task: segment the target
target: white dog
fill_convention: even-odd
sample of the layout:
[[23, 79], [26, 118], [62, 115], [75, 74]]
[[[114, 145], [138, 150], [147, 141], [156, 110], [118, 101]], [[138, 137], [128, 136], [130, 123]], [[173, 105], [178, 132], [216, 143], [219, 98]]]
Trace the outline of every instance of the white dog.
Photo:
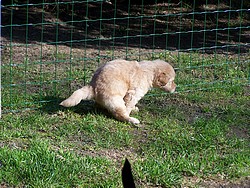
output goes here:
[[118, 59], [109, 62], [98, 68], [93, 77], [89, 85], [85, 86], [80, 89], [76, 90], [69, 98], [61, 102], [60, 105], [67, 107], [75, 106], [75, 105], [79, 104], [81, 100], [89, 100], [93, 99], [99, 104], [108, 110], [113, 114], [115, 118], [121, 121], [126, 121], [134, 124], [138, 124], [141, 122], [139, 120], [130, 116], [131, 110], [137, 110], [139, 109], [135, 106], [140, 99], [147, 93], [150, 88], [159, 88], [165, 91], [170, 92], [174, 92], [176, 88], [176, 84], [174, 83], [175, 75], [175, 71], [171, 65], [161, 60], [136, 62], [138, 61], [129, 61]]

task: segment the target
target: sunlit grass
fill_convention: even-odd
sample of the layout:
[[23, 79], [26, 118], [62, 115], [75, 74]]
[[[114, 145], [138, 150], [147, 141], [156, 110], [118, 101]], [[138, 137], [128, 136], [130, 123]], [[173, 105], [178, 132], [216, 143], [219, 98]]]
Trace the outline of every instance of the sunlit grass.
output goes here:
[[39, 110], [25, 112], [17, 114], [5, 114], [0, 123], [1, 127], [0, 140], [1, 149], [0, 154], [1, 161], [0, 176], [0, 181], [11, 186], [44, 187], [121, 187], [121, 169], [123, 160], [128, 157], [132, 165], [136, 183], [138, 187], [157, 186], [165, 187], [182, 185], [183, 178], [194, 177], [202, 179], [221, 179], [233, 181], [250, 175], [249, 138], [249, 101], [247, 101], [247, 87], [232, 87], [224, 90], [206, 91], [198, 91], [190, 93], [170, 94], [158, 96], [152, 93], [145, 97], [139, 104], [140, 112], [132, 115], [142, 120], [139, 127], [117, 121], [110, 116], [108, 112], [97, 107], [92, 103], [82, 103], [76, 107], [69, 109], [60, 108], [57, 103], [44, 104]]

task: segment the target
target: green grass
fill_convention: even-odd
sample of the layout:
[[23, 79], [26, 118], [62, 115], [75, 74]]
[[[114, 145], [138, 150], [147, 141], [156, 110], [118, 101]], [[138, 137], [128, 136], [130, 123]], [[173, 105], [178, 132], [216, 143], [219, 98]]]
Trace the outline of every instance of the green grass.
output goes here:
[[[6, 160], [3, 161], [4, 169], [1, 173], [1, 179], [13, 185], [32, 187], [69, 187], [86, 186], [97, 187], [114, 185], [119, 178], [114, 167], [111, 166], [111, 162], [103, 158], [95, 157], [95, 158], [87, 156], [83, 157], [79, 157], [72, 153], [61, 150], [56, 152], [52, 150], [52, 145], [45, 140], [35, 140], [30, 142], [28, 148], [18, 149], [11, 149], [7, 147], [2, 148], [1, 154], [1, 158]], [[91, 178], [95, 176], [95, 179]]]
[[[185, 178], [198, 178], [202, 181], [211, 179], [221, 181], [221, 177], [226, 181], [233, 181], [250, 176], [249, 120], [249, 88], [239, 86], [221, 90], [207, 91], [199, 91], [187, 93], [160, 95], [154, 96], [154, 91], [139, 103], [140, 112], [133, 115], [141, 120], [142, 124], [138, 127], [116, 121], [104, 110], [99, 109], [92, 103], [85, 102], [76, 107], [69, 109], [65, 109], [52, 102], [41, 106], [40, 110], [15, 114], [5, 114], [0, 123], [1, 127], [0, 138], [0, 180], [3, 184], [20, 187], [24, 186], [31, 187], [122, 187], [121, 180], [121, 167], [126, 156], [131, 162], [136, 183], [140, 187], [154, 186], [167, 187], [175, 186], [176, 187], [182, 186]], [[200, 186], [199, 181], [192, 186]]]
[[[139, 102], [140, 113], [132, 114], [142, 122], [139, 127], [117, 121], [111, 117], [107, 111], [99, 108], [92, 102], [83, 102], [78, 106], [68, 109], [58, 106], [59, 102], [71, 93], [69, 87], [73, 90], [80, 87], [84, 81], [88, 83], [97, 64], [105, 60], [96, 62], [94, 58], [87, 60], [80, 58], [81, 54], [75, 54], [69, 64], [66, 53], [60, 52], [57, 57], [54, 53], [46, 56], [46, 62], [36, 62], [37, 57], [19, 62], [10, 66], [9, 62], [3, 57], [2, 72], [2, 104], [4, 113], [0, 122], [0, 181], [2, 186], [27, 187], [122, 187], [121, 178], [121, 169], [124, 160], [127, 156], [131, 163], [137, 187], [204, 187], [204, 181], [222, 182], [237, 182], [250, 176], [250, 157], [249, 78], [249, 55], [245, 54], [240, 57], [218, 55], [202, 55], [198, 53], [180, 53], [175, 55], [171, 53], [158, 53], [141, 55], [140, 59], [164, 59], [174, 64], [175, 68], [179, 69], [176, 79], [178, 93], [172, 94], [166, 94], [158, 90], [153, 90]], [[13, 113], [16, 109], [20, 113]], [[57, 58], [56, 64], [52, 61]]]
[[[60, 100], [66, 97], [74, 90], [89, 82], [94, 72], [98, 65], [107, 61], [106, 59], [99, 59], [95, 57], [87, 59], [82, 58], [81, 50], [78, 54], [73, 54], [70, 61], [66, 52], [48, 54], [45, 59], [41, 62], [37, 60], [41, 56], [34, 56], [30, 61], [28, 58], [16, 63], [10, 62], [3, 53], [1, 70], [2, 80], [2, 100], [3, 112], [10, 112], [19, 110], [39, 108], [41, 102], [48, 102], [50, 97], [56, 97]], [[237, 85], [249, 85], [249, 71], [250, 67], [249, 58], [249, 53], [244, 54], [240, 57], [236, 55], [232, 56], [216, 54], [209, 55], [196, 52], [190, 53], [180, 53], [176, 54], [168, 52], [164, 53], [160, 52], [141, 54], [140, 59], [161, 59], [172, 63], [176, 69], [178, 69], [176, 80], [179, 92], [213, 89], [229, 87]], [[131, 59], [138, 58], [138, 54], [133, 54], [136, 52], [132, 50], [125, 53], [131, 54]], [[106, 58], [111, 59], [108, 55]]]

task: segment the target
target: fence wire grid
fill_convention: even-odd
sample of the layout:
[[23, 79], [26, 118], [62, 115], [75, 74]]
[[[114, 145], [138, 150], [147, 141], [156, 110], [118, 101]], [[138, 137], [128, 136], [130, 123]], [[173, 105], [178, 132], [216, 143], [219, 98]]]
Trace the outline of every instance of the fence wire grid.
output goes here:
[[135, 1], [129, 0], [97, 0], [73, 1], [43, 0], [35, 1], [15, 0], [9, 1], [2, 1], [1, 10], [1, 96], [2, 113], [5, 113], [39, 108], [44, 104], [53, 101], [59, 101], [67, 96], [74, 90], [88, 83], [94, 71], [99, 65], [116, 58], [121, 58], [131, 60], [147, 60], [160, 59], [170, 62], [178, 70], [176, 80], [178, 92], [191, 92], [197, 90], [204, 90], [228, 87], [234, 85], [249, 86], [250, 42], [250, 3], [246, 0], [233, 0], [227, 1], [215, 0], [211, 1], [179, 0], [154, 1], [140, 0]]

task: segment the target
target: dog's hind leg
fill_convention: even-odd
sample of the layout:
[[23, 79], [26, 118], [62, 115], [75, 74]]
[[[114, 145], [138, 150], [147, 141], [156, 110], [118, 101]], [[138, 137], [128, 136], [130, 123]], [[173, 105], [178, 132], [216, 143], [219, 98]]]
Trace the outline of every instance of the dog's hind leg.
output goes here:
[[127, 113], [127, 108], [123, 99], [119, 96], [116, 97], [112, 96], [114, 97], [107, 99], [109, 100], [104, 100], [106, 101], [104, 105], [114, 116], [116, 119], [134, 124], [139, 124], [140, 122], [139, 120], [133, 117], [130, 117], [128, 111]]
[[116, 110], [111, 113], [115, 116], [115, 118], [121, 121], [125, 121], [133, 124], [139, 124], [140, 122], [139, 120], [133, 117], [130, 117], [128, 113], [127, 114], [127, 110], [125, 106], [124, 108], [118, 107], [120, 108], [116, 108]]

